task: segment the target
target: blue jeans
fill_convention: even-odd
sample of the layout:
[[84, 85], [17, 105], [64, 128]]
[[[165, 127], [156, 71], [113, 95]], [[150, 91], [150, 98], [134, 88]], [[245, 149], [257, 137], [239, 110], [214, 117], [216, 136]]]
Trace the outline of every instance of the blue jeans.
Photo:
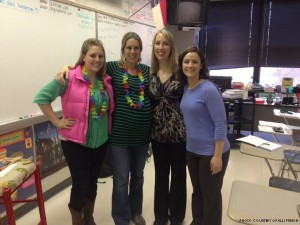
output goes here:
[[143, 196], [144, 170], [146, 160], [147, 152], [149, 144], [145, 144], [140, 146], [134, 147], [125, 147], [109, 145], [109, 150], [111, 154], [112, 159], [113, 173], [113, 182], [112, 205], [112, 216], [116, 225], [129, 225], [131, 218], [136, 215], [141, 215], [142, 211]]

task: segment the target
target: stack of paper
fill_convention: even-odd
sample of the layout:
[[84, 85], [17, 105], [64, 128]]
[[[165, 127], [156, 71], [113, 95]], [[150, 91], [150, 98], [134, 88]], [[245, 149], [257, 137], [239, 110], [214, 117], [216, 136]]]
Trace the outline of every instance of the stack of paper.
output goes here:
[[223, 91], [222, 97], [225, 98], [233, 99], [238, 98], [242, 98], [243, 96], [243, 90], [237, 89], [230, 89], [226, 90], [224, 93]]
[[255, 146], [258, 147], [271, 151], [275, 150], [281, 147], [281, 145], [271, 142], [270, 142], [266, 140], [252, 135], [248, 135], [248, 136], [237, 139], [236, 140], [244, 142]]

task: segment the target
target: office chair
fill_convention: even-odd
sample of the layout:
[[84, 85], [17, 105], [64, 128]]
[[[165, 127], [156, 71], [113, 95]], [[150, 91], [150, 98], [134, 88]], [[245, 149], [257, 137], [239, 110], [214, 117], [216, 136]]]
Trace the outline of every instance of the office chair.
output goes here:
[[[278, 188], [291, 191], [298, 192], [300, 193], [300, 181], [298, 181], [298, 177], [297, 172], [299, 172], [294, 169], [293, 165], [296, 164], [300, 165], [300, 151], [290, 150], [284, 150], [285, 165], [288, 165], [287, 171], [291, 171], [295, 179], [296, 180], [294, 180], [287, 178], [276, 176], [273, 175], [269, 180], [269, 186], [272, 187]], [[285, 169], [284, 167], [283, 170]]]
[[297, 179], [298, 181], [298, 177], [297, 173], [298, 171], [294, 169], [293, 165], [300, 165], [300, 151], [290, 150], [284, 150], [284, 156], [286, 163], [287, 164], [289, 168], [287, 169], [291, 171], [296, 181]]
[[269, 180], [269, 186], [272, 187], [287, 190], [300, 193], [300, 181], [293, 180], [286, 178], [276, 176], [272, 176]]
[[293, 129], [292, 131], [293, 133], [292, 138], [295, 146], [300, 146], [300, 130], [298, 129]]

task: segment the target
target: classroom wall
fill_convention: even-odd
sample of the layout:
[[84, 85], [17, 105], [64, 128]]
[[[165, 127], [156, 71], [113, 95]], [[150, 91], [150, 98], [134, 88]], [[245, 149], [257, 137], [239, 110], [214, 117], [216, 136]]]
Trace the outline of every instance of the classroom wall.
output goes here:
[[[132, 20], [143, 23], [148, 25], [155, 26], [153, 20], [151, 8], [149, 0], [90, 0], [70, 0], [70, 2], [74, 2], [103, 11], [108, 12], [112, 14], [121, 16], [125, 18], [129, 18]], [[188, 47], [193, 46], [195, 41], [195, 31], [180, 31], [177, 26], [171, 25], [167, 25], [166, 29], [173, 33], [176, 42], [177, 52], [178, 54]], [[132, 16], [133, 12], [141, 8], [141, 7], [145, 7], [139, 11], [139, 12]], [[150, 42], [146, 44], [152, 44], [152, 40], [148, 40]]]
[[[0, 47], [1, 51], [0, 58], [1, 77], [0, 88], [0, 151], [5, 153], [8, 158], [16, 151], [25, 152], [41, 165], [43, 181], [43, 190], [47, 196], [70, 183], [69, 173], [56, 171], [65, 165], [62, 154], [55, 154], [55, 158], [44, 157], [44, 161], [40, 155], [41, 149], [38, 144], [44, 142], [53, 147], [54, 142], [56, 147], [52, 149], [55, 153], [62, 153], [57, 138], [49, 135], [58, 132], [41, 113], [37, 105], [31, 102], [40, 88], [54, 78], [57, 72], [63, 65], [68, 64], [74, 65], [78, 57], [82, 43], [86, 38], [95, 37], [103, 41], [106, 50], [107, 60], [116, 60], [120, 57], [121, 37], [128, 31], [135, 31], [142, 37], [144, 48], [142, 54], [142, 62], [150, 65], [150, 61], [152, 49], [152, 40], [156, 30], [153, 22], [150, 1], [145, 0], [21, 0], [0, 0]], [[179, 32], [176, 27], [167, 27], [174, 34], [179, 52], [193, 44], [193, 32]], [[52, 104], [59, 117], [61, 116], [60, 99], [58, 99]], [[0, 207], [0, 217], [4, 209]], [[49, 132], [51, 125], [54, 132]], [[55, 176], [48, 176], [54, 172]], [[29, 193], [23, 196], [28, 197]]]
[[[124, 17], [145, 24], [155, 26], [153, 20], [150, 2], [149, 0], [89, 0], [74, 0], [70, 2], [80, 3], [80, 4], [100, 10]], [[173, 33], [175, 39], [177, 50], [177, 55], [184, 51], [188, 47], [193, 46], [195, 41], [195, 31], [180, 31], [177, 26], [171, 25], [167, 25], [166, 29]], [[141, 7], [145, 7], [136, 14], [132, 16], [133, 12], [141, 8]], [[152, 40], [148, 41], [147, 45], [152, 45]]]
[[195, 31], [180, 31], [177, 26], [170, 25], [166, 28], [171, 32], [172, 32], [175, 38], [176, 45], [178, 54], [179, 54], [185, 50], [186, 48], [194, 45], [195, 33]]
[[[95, 37], [101, 39], [106, 47], [107, 60], [118, 60], [120, 56], [121, 38], [128, 31], [136, 31], [141, 37], [144, 44], [142, 55], [143, 63], [150, 65], [152, 39], [155, 32], [150, 4], [146, 5], [142, 10], [134, 14], [139, 8], [143, 7], [149, 0], [118, 0], [70, 1], [64, 0], [60, 1], [48, 0], [0, 0], [0, 47], [1, 51], [0, 58], [1, 77], [0, 88], [0, 152], [8, 157], [17, 152], [23, 152], [25, 157], [32, 157], [34, 161], [40, 163], [43, 181], [43, 191], [47, 197], [70, 183], [69, 172], [56, 171], [65, 165], [65, 163], [57, 135], [57, 129], [41, 114], [37, 105], [31, 102], [40, 88], [54, 78], [55, 74], [63, 65], [68, 64], [74, 65], [78, 57], [82, 43], [86, 38]], [[61, 116], [60, 99], [58, 99], [52, 104], [59, 117]], [[18, 190], [18, 196], [26, 198], [30, 196], [28, 189]], [[0, 207], [0, 218], [4, 209]], [[54, 172], [55, 176], [48, 176]], [[18, 211], [20, 205], [16, 205]], [[54, 153], [49, 155], [45, 153]]]
[[[30, 115], [36, 116], [42, 113], [37, 105], [32, 103], [33, 98], [42, 86], [51, 81], [64, 64], [74, 65], [77, 60], [82, 42], [87, 38], [96, 37], [103, 41], [106, 51], [108, 61], [120, 59], [121, 37], [128, 31], [135, 31], [141, 36], [144, 46], [142, 54], [142, 62], [149, 65], [151, 57], [153, 36], [156, 31], [153, 20], [150, 1], [145, 0], [33, 0], [0, 0], [0, 26], [1, 30], [0, 41], [0, 66], [1, 70], [0, 95], [1, 108], [0, 113], [0, 126], [18, 121], [22, 117]], [[168, 26], [167, 29], [171, 31], [175, 36], [178, 54], [194, 43], [194, 31], [179, 31], [177, 26]], [[52, 103], [55, 112], [60, 110], [60, 98]]]

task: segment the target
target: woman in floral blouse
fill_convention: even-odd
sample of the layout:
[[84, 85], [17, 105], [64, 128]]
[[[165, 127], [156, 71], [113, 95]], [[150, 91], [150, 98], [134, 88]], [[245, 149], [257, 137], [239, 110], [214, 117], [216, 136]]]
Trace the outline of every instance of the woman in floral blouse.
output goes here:
[[[185, 132], [185, 128], [182, 114], [180, 110], [180, 103], [183, 92], [183, 88], [182, 83], [177, 73], [178, 67], [175, 54], [175, 41], [173, 35], [164, 28], [155, 34], [153, 41], [153, 47], [151, 65], [151, 75], [149, 89], [149, 94], [153, 107], [153, 117], [152, 124], [151, 141], [154, 159], [155, 169], [155, 181], [154, 208], [155, 220], [154, 225], [166, 225], [169, 218], [172, 225], [182, 224], [185, 217], [186, 203], [186, 151], [185, 147], [186, 143]], [[171, 171], [171, 180], [168, 179]]]

